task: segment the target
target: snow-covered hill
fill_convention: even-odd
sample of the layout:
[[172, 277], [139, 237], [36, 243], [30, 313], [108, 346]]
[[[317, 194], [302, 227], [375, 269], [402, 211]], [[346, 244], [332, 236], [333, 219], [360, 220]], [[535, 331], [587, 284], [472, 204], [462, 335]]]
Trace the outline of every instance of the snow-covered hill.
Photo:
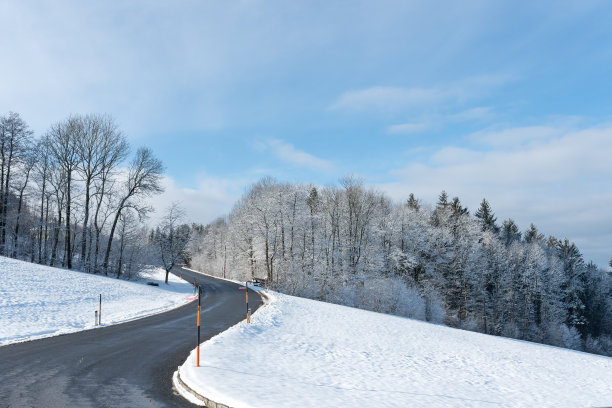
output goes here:
[[179, 370], [181, 380], [207, 398], [234, 407], [358, 407], [373, 406], [396, 407], [551, 407], [612, 406], [612, 358], [465, 331], [389, 315], [381, 314], [273, 293], [269, 304], [256, 312], [250, 325], [242, 323], [202, 344], [200, 368], [195, 368], [195, 351]]
[[193, 289], [192, 285], [170, 274], [169, 285], [164, 285], [163, 280], [166, 274], [160, 269], [151, 271], [146, 280], [159, 282], [159, 287], [148, 286], [145, 282], [131, 282], [119, 280], [113, 278], [56, 268], [0, 257], [0, 345], [87, 329], [94, 327], [95, 319], [94, 312], [98, 310], [99, 294], [102, 294], [102, 325], [113, 324], [161, 312], [185, 304]]

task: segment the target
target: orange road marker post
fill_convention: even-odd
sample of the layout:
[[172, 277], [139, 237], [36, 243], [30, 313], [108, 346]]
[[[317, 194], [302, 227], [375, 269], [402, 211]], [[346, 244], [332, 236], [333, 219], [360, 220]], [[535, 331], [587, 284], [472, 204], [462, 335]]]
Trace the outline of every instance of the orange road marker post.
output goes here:
[[239, 287], [239, 290], [246, 290], [246, 322], [249, 323], [250, 323], [250, 312], [248, 300], [248, 282], [247, 280], [244, 287]]
[[246, 292], [246, 318], [247, 324], [250, 323], [250, 318], [249, 313], [250, 311], [249, 306], [248, 293], [249, 295], [248, 286], [248, 282], [249, 281], [245, 282]]
[[201, 310], [201, 294], [202, 292], [200, 287], [198, 285], [198, 299], [197, 320], [197, 342], [196, 363], [196, 367], [199, 367], [200, 355], [200, 332]]

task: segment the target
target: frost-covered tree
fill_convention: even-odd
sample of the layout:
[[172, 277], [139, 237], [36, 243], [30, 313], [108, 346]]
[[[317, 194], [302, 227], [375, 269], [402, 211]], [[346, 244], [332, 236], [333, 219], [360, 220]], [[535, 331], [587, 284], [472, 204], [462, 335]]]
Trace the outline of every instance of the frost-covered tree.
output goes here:
[[456, 197], [449, 201], [444, 191], [433, 209], [423, 205], [412, 195], [400, 204], [394, 204], [383, 194], [367, 188], [360, 180], [350, 177], [342, 180], [339, 187], [283, 183], [267, 178], [253, 185], [236, 204], [228, 216], [204, 227], [193, 260], [195, 267], [217, 275], [243, 280], [267, 276], [269, 286], [286, 293], [373, 310], [407, 316], [483, 332], [580, 349], [588, 343], [589, 350], [605, 352], [611, 325], [610, 277], [595, 267], [585, 266], [574, 245], [551, 238], [547, 241], [532, 223], [523, 238], [513, 220], [504, 221], [502, 232], [486, 199], [473, 217]]
[[520, 241], [521, 237], [521, 234], [517, 225], [512, 218], [504, 221], [502, 225], [500, 234], [502, 240], [506, 246], [510, 246], [514, 241]]
[[420, 207], [419, 201], [415, 198], [413, 193], [410, 193], [409, 196], [408, 201], [407, 199], [406, 205], [410, 208], [416, 211], [418, 211]]
[[544, 235], [539, 233], [538, 230], [534, 224], [532, 223], [530, 226], [529, 230], [527, 230], [524, 234], [524, 238], [527, 243], [530, 243], [538, 241], [543, 241], [544, 239]]
[[26, 161], [33, 144], [32, 139], [33, 132], [19, 114], [14, 112], [10, 112], [5, 116], [0, 116], [0, 254], [5, 255], [9, 254], [7, 246], [7, 235], [9, 234], [8, 215], [10, 210], [9, 205], [11, 194], [11, 183], [20, 164]]
[[107, 274], [114, 235], [118, 221], [122, 213], [126, 208], [130, 208], [139, 213], [141, 220], [151, 209], [143, 199], [162, 192], [161, 179], [164, 168], [160, 160], [155, 157], [150, 149], [146, 148], [139, 148], [129, 167], [127, 177], [123, 184], [123, 188], [118, 199], [118, 203], [115, 208], [115, 212], [113, 222], [109, 233], [107, 246], [103, 264], [103, 269]]
[[166, 272], [165, 279], [167, 285], [169, 274], [172, 268], [179, 263], [184, 263], [190, 257], [188, 249], [191, 233], [190, 227], [182, 222], [184, 218], [184, 210], [180, 207], [178, 203], [173, 203], [168, 209], [160, 224], [154, 234], [154, 240], [158, 251], [158, 255], [162, 266]]
[[499, 228], [496, 224], [497, 219], [494, 214], [487, 200], [483, 198], [479, 208], [474, 215], [478, 219], [480, 220], [482, 231], [488, 230], [496, 234], [499, 232]]
[[[95, 273], [100, 271], [99, 253], [103, 251], [100, 243], [112, 237], [118, 227], [120, 238], [119, 248], [108, 245], [105, 264], [122, 271], [129, 262], [129, 254], [143, 247], [142, 216], [148, 207], [146, 194], [138, 194], [138, 200], [129, 200], [121, 205], [125, 179], [134, 181], [134, 174], [118, 171], [129, 147], [111, 118], [104, 115], [72, 115], [51, 125], [47, 132], [37, 140], [23, 119], [16, 112], [0, 116], [0, 254], [34, 262], [76, 268]], [[151, 177], [145, 177], [140, 184], [147, 192], [157, 192]], [[134, 271], [142, 266], [133, 261]], [[123, 216], [122, 211], [133, 212]]]

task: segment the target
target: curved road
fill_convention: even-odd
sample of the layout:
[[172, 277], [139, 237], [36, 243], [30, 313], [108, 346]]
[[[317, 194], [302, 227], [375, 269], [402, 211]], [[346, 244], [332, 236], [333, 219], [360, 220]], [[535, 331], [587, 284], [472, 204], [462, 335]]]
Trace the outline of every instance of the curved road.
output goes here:
[[[182, 407], [193, 406], [172, 390], [172, 374], [196, 345], [196, 319], [197, 301], [166, 313], [122, 324], [39, 340], [0, 347], [0, 407]], [[182, 269], [183, 277], [190, 281], [196, 280], [203, 290], [202, 307], [201, 341], [204, 341], [244, 319], [245, 307], [244, 291], [239, 291], [235, 284], [188, 271]], [[261, 298], [253, 295], [250, 299], [252, 311], [261, 305]]]

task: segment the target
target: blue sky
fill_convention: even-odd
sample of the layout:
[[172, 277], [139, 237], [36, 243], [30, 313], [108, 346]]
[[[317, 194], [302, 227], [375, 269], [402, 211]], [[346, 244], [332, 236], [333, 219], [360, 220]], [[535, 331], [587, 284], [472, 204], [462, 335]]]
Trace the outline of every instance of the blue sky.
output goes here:
[[612, 255], [612, 80], [612, 4], [608, 2], [520, 2], [296, 1], [68, 2], [64, 1], [30, 2], [7, 1], [0, 4], [0, 112], [18, 111], [38, 134], [71, 113], [105, 112], [113, 115], [134, 144], [151, 146], [167, 166], [167, 193], [155, 203], [160, 209], [173, 200], [181, 200], [192, 219], [205, 223], [228, 211], [249, 184], [266, 175], [289, 181], [334, 184], [347, 173], [361, 176], [365, 182], [400, 202], [412, 192], [427, 203], [434, 203], [441, 189], [459, 197], [473, 212], [483, 196], [489, 200], [500, 221], [513, 217], [524, 231], [533, 221], [544, 233], [575, 240], [587, 258], [604, 266]]

